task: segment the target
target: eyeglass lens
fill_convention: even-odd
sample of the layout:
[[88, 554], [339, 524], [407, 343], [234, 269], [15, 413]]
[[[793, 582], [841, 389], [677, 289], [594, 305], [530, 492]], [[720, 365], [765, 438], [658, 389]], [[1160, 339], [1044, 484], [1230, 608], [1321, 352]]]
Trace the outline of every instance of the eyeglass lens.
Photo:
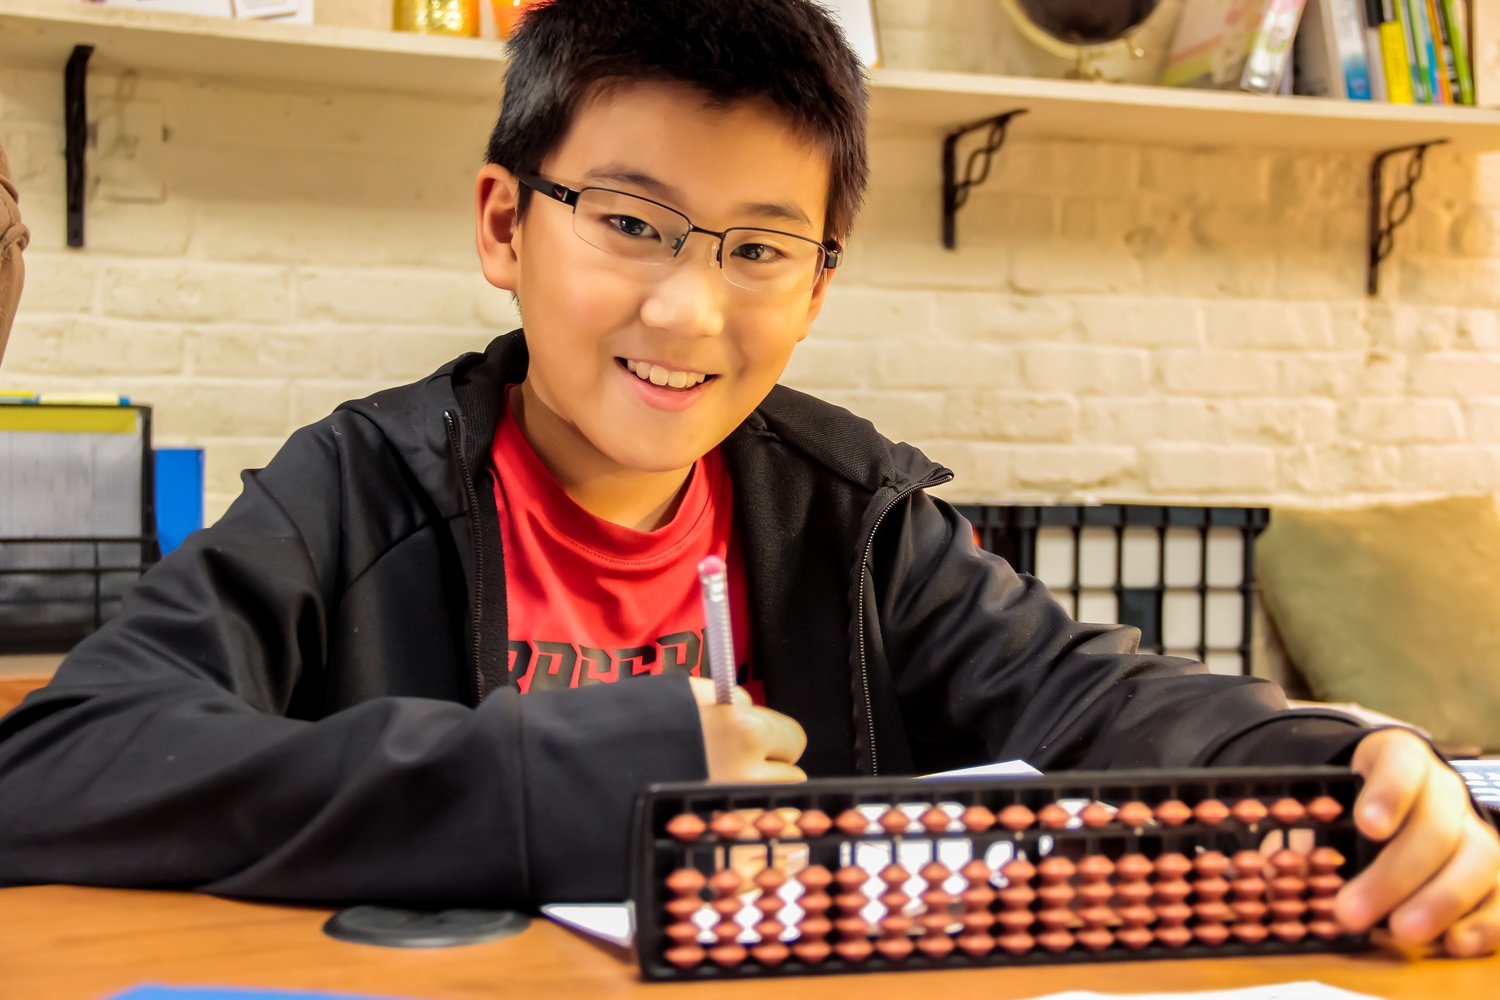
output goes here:
[[[679, 213], [636, 196], [590, 187], [579, 194], [574, 214], [574, 231], [584, 241], [608, 254], [648, 264], [666, 264], [677, 256], [691, 230], [691, 222]], [[810, 240], [770, 230], [738, 228], [727, 231], [718, 255], [726, 279], [737, 286], [756, 291], [776, 292], [801, 291], [812, 287], [823, 263], [824, 247]]]

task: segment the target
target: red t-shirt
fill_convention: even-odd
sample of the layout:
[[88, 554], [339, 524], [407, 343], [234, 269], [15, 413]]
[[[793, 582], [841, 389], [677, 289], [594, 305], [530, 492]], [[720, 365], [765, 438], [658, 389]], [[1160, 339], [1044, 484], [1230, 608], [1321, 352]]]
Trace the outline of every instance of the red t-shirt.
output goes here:
[[674, 669], [709, 677], [704, 646], [704, 617], [696, 565], [711, 553], [728, 563], [737, 678], [760, 703], [764, 701], [750, 670], [749, 621], [743, 570], [732, 528], [732, 482], [717, 449], [696, 462], [677, 510], [668, 524], [647, 533], [598, 518], [572, 500], [533, 450], [507, 407], [499, 422], [491, 452], [504, 558], [508, 631], [508, 669], [520, 692], [613, 682]]

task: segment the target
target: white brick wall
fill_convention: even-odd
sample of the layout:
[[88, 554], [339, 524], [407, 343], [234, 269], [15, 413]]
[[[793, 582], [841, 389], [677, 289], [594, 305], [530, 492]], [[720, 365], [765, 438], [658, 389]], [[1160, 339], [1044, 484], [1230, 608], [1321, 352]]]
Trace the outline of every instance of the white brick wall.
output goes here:
[[[871, 417], [890, 436], [915, 441], [960, 474], [946, 494], [961, 501], [1076, 498], [1329, 503], [1500, 489], [1500, 157], [1431, 152], [1414, 222], [1400, 233], [1378, 302], [1364, 299], [1364, 157], [1012, 140], [960, 216], [956, 253], [939, 244], [938, 140], [927, 135], [877, 135], [871, 197], [822, 319], [791, 361], [786, 380]], [[418, 377], [516, 323], [509, 297], [480, 279], [472, 247], [472, 178], [494, 111], [493, 101], [436, 101], [323, 91], [293, 93], [204, 82], [91, 78], [92, 110], [106, 145], [92, 151], [87, 250], [65, 248], [60, 91], [58, 74], [0, 69], [0, 135], [14, 159], [33, 236], [22, 314], [0, 377], [0, 388], [116, 390], [156, 406], [158, 442], [206, 446], [210, 518], [237, 494], [240, 469], [263, 464], [289, 432], [347, 399]], [[1015, 57], [997, 4], [962, 0], [879, 2], [887, 65], [997, 72]]]

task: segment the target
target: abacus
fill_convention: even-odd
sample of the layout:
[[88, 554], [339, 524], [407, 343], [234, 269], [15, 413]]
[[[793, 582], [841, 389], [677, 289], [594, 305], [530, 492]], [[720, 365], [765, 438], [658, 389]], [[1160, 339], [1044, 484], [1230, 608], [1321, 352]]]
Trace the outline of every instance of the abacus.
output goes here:
[[1350, 951], [1368, 947], [1368, 936], [1345, 933], [1333, 920], [1333, 896], [1372, 859], [1376, 847], [1357, 833], [1350, 814], [1362, 779], [1339, 768], [1213, 769], [1077, 772], [1025, 778], [817, 779], [790, 785], [673, 784], [649, 787], [638, 800], [631, 876], [635, 947], [647, 980], [689, 980], [1148, 959]]

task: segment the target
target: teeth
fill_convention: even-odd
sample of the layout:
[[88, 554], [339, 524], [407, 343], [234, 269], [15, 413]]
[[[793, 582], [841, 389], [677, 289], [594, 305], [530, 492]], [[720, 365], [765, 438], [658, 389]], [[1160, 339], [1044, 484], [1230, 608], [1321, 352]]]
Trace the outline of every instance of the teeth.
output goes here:
[[693, 387], [705, 381], [707, 376], [703, 373], [670, 370], [662, 366], [626, 359], [626, 367], [636, 376], [657, 386], [684, 389]]

